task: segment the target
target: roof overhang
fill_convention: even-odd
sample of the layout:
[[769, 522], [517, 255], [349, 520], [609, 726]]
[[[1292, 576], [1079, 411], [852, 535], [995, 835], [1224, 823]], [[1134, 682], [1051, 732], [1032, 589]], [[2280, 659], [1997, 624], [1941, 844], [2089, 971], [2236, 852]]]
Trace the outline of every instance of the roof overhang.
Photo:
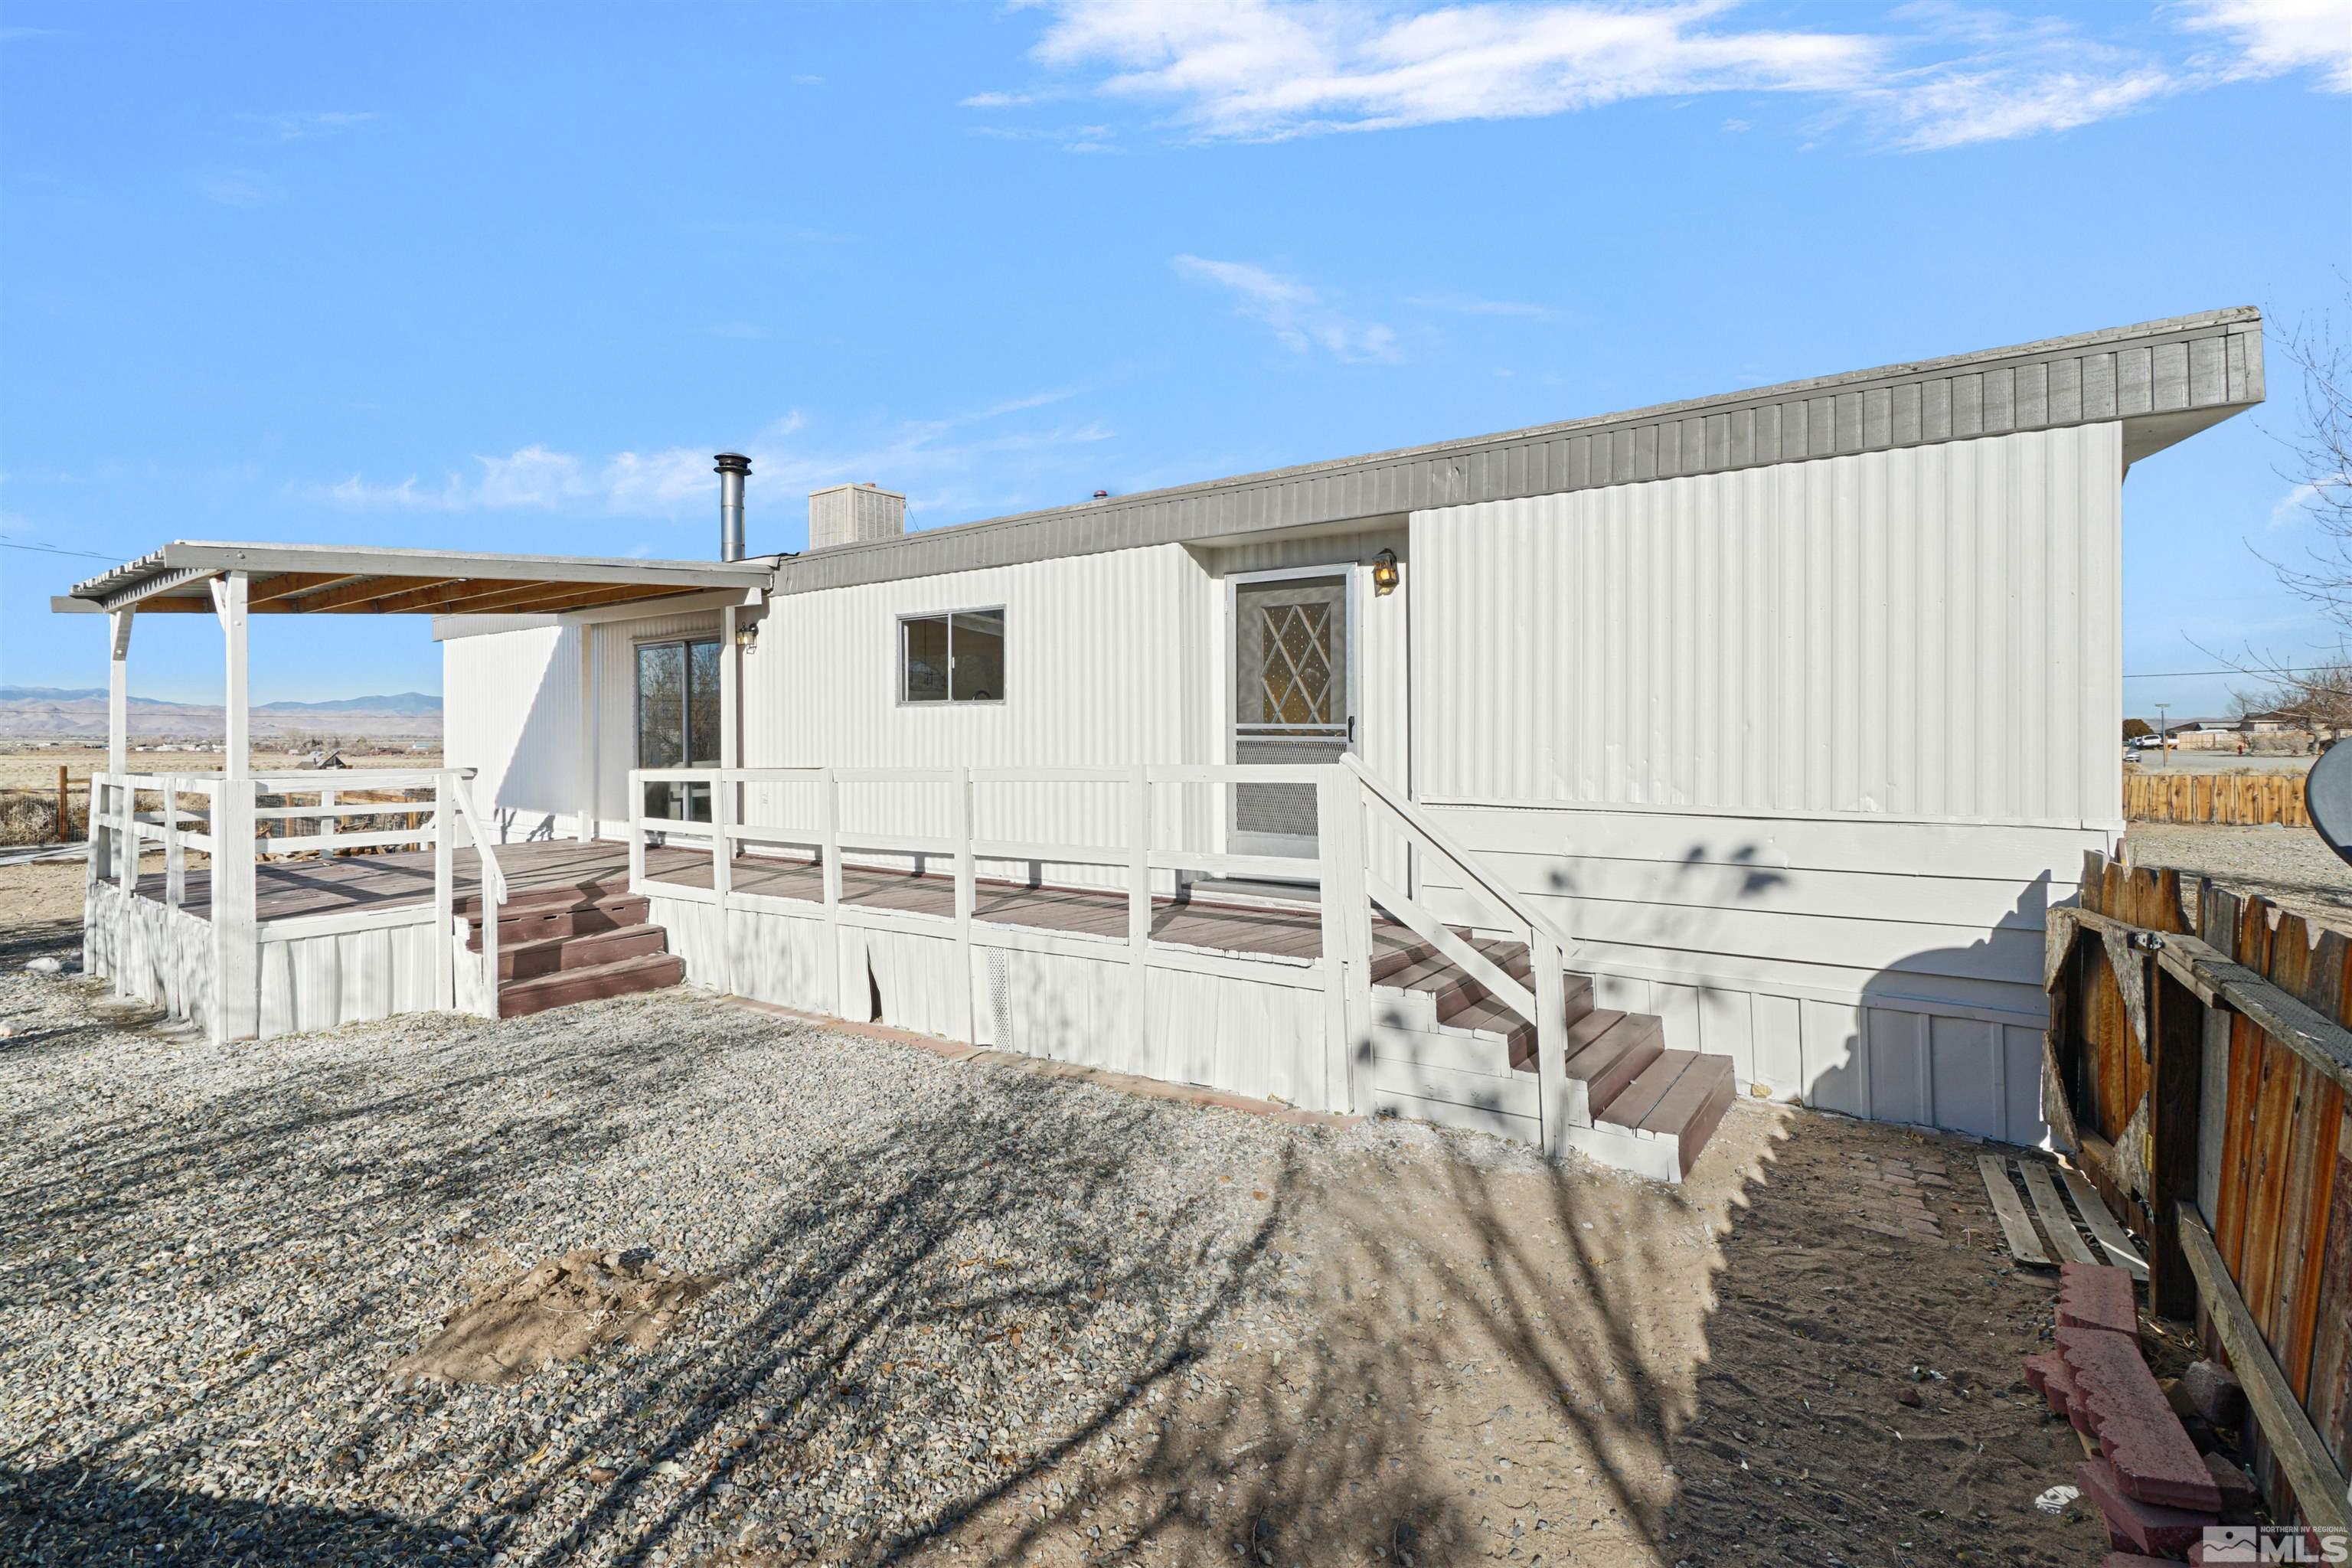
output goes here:
[[729, 589], [755, 596], [771, 587], [774, 563], [765, 558], [738, 562], [666, 561], [389, 549], [362, 546], [174, 542], [152, 553], [76, 584], [68, 595], [51, 599], [53, 612], [211, 613], [211, 581], [232, 573], [247, 574], [249, 614], [560, 614]]
[[780, 562], [775, 591], [788, 595], [1132, 548], [1222, 543], [1453, 507], [2110, 421], [2121, 424], [2126, 466], [2264, 400], [2262, 315], [2242, 306], [1996, 349], [1878, 367], [1491, 435], [1252, 474], [821, 549]]

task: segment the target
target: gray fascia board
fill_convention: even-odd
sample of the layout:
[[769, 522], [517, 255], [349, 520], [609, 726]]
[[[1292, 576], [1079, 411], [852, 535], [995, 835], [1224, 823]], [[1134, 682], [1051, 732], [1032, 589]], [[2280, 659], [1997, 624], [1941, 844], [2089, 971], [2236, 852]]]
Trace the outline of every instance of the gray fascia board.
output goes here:
[[[2004, 387], [2047, 385], [2052, 366], [2067, 366], [2061, 383], [2080, 385], [2085, 358], [2111, 383], [2116, 354], [2218, 339], [2225, 352], [2190, 355], [2192, 404], [2231, 413], [2262, 401], [2260, 311], [2244, 306], [1948, 357], [1885, 366], [1487, 436], [1318, 462], [809, 552], [778, 563], [777, 592], [793, 594], [1150, 545], [1244, 535], [1396, 511], [1448, 506], [1476, 498], [1544, 494], [1639, 481], [1655, 475], [1661, 428], [1724, 416], [1729, 427], [1768, 417], [1778, 433], [1785, 409], [1867, 407], [1869, 393], [1889, 394], [1890, 419], [1840, 418], [1793, 451], [1778, 439], [1697, 443], [1675, 471], [1685, 476], [1969, 437], [1985, 405], [1986, 377], [1999, 375]], [[2078, 398], [2070, 407], [2000, 395], [1993, 395], [2007, 430], [2050, 429], [2119, 418], [2115, 409]], [[1380, 493], [1368, 506], [1360, 498], [1356, 479], [1372, 480]], [[1916, 415], [1923, 394], [1937, 417], [1923, 424]], [[1540, 472], [1544, 479], [1510, 484], [1496, 478]], [[1557, 446], [1557, 460], [1539, 464], [1528, 459]], [[2235, 354], [2237, 387], [2222, 384]], [[1964, 419], [1952, 419], [1956, 381]]]
[[772, 576], [772, 557], [730, 563], [390, 549], [358, 545], [306, 545], [180, 541], [73, 586], [69, 597], [117, 608], [221, 572], [246, 571], [265, 577], [293, 572], [345, 574], [357, 576], [438, 577], [480, 581], [601, 583], [699, 588], [766, 589]]

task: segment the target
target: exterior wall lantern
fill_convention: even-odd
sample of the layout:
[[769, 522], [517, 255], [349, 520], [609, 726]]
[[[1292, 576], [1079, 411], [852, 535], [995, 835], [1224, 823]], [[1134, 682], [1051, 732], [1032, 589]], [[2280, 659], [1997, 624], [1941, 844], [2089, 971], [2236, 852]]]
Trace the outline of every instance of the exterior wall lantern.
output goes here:
[[1383, 549], [1374, 556], [1371, 567], [1371, 577], [1376, 595], [1384, 596], [1393, 592], [1400, 583], [1401, 576], [1398, 560], [1392, 550]]
[[758, 640], [759, 622], [747, 620], [738, 626], [735, 633], [735, 643], [740, 651], [746, 654], [755, 653]]

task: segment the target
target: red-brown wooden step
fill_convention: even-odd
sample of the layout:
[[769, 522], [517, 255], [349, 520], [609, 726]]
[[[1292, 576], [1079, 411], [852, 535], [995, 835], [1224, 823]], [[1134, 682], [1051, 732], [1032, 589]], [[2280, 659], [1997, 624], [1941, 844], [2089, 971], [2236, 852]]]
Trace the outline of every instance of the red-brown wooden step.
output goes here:
[[[1588, 1104], [1597, 1118], [1601, 1109], [1617, 1101], [1664, 1055], [1662, 1021], [1651, 1015], [1621, 1014], [1616, 1022], [1568, 1058], [1567, 1075], [1586, 1084]], [[1654, 1093], [1643, 1110], [1656, 1102]]]
[[604, 932], [549, 936], [508, 946], [502, 943], [498, 954], [501, 980], [527, 979], [564, 971], [591, 967], [666, 950], [666, 932], [662, 927], [648, 924], [625, 927]]
[[1377, 985], [1390, 984], [1391, 977], [1423, 963], [1438, 955], [1435, 946], [1423, 942], [1394, 947], [1376, 953], [1368, 968], [1370, 983]]
[[1643, 1132], [1678, 1139], [1680, 1169], [1686, 1175], [1735, 1097], [1735, 1069], [1730, 1057], [1693, 1053], [1664, 1053], [1691, 1057], [1691, 1060], [1638, 1126]]
[[[499, 929], [501, 946], [520, 944], [547, 938], [606, 932], [647, 923], [650, 909], [647, 899], [622, 894], [588, 903], [542, 906], [518, 913], [502, 912]], [[482, 947], [478, 918], [475, 918], [468, 945], [477, 952]]]
[[644, 955], [586, 968], [564, 970], [535, 978], [503, 982], [499, 987], [499, 1016], [518, 1016], [576, 1002], [658, 989], [677, 984], [684, 976], [684, 963], [677, 955], [665, 952]]
[[1661, 1049], [1631, 1082], [1603, 1102], [1595, 1095], [1594, 1120], [1637, 1130], [1682, 1075], [1697, 1059], [1696, 1052]]
[[[585, 882], [509, 890], [508, 899], [499, 906], [502, 917], [509, 918], [527, 912], [543, 912], [551, 908], [583, 907], [611, 899], [629, 896], [625, 880], [604, 882]], [[483, 894], [475, 890], [453, 900], [454, 912], [471, 921], [478, 919], [483, 907]]]

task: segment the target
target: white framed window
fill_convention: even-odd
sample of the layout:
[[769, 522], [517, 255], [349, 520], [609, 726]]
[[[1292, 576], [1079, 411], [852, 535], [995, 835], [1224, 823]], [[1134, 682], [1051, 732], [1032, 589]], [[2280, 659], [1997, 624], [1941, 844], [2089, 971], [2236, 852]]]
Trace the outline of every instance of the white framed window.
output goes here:
[[899, 617], [900, 702], [907, 705], [1000, 703], [1005, 700], [1005, 610], [998, 606]]

